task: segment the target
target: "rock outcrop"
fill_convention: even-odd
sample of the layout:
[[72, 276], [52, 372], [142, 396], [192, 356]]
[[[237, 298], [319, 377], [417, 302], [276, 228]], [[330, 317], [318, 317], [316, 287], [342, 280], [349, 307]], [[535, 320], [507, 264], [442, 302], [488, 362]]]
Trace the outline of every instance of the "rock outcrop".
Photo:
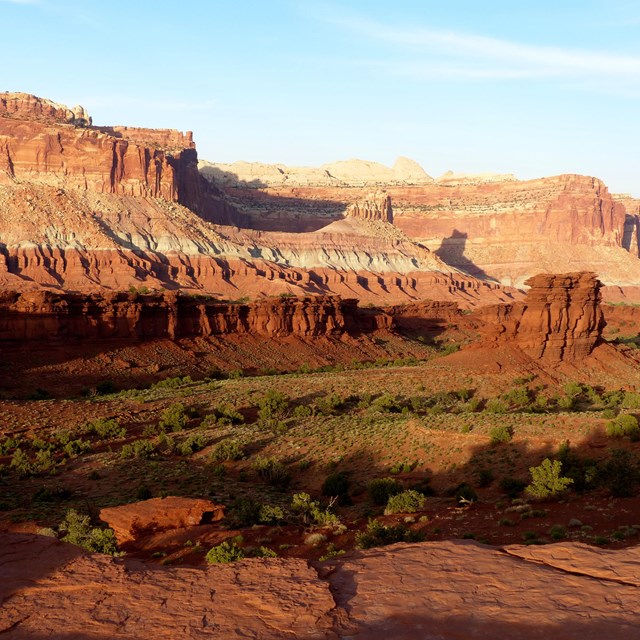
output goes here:
[[305, 337], [352, 335], [360, 333], [392, 328], [391, 318], [381, 311], [359, 308], [357, 300], [343, 300], [338, 297], [322, 296], [303, 298], [273, 298], [245, 304], [221, 302], [203, 297], [181, 296], [173, 292], [162, 294], [58, 294], [47, 291], [9, 292], [0, 296], [0, 340], [31, 341], [74, 338], [88, 340], [102, 339], [119, 340], [178, 339], [199, 336], [250, 335], [272, 337], [300, 336]]
[[191, 132], [185, 134], [172, 130], [154, 130], [125, 127], [90, 127], [91, 119], [81, 107], [71, 109], [31, 95], [0, 93], [0, 183], [10, 184], [15, 180], [34, 180], [62, 188], [72, 187], [102, 193], [161, 199], [182, 204], [206, 218], [219, 223], [230, 223], [234, 213], [222, 200], [219, 192], [200, 176], [197, 167], [197, 155]]
[[147, 639], [151, 628], [156, 639], [177, 637], [273, 640], [277, 638], [324, 640], [358, 636], [370, 640], [414, 640], [421, 638], [494, 640], [498, 638], [584, 640], [625, 640], [639, 636], [640, 593], [635, 568], [640, 560], [637, 548], [609, 551], [574, 543], [536, 547], [511, 546], [501, 549], [466, 541], [401, 544], [354, 553], [312, 567], [302, 559], [254, 559], [202, 568], [158, 566], [131, 559], [92, 555], [49, 538], [24, 534], [5, 534], [0, 537], [0, 632], [8, 639], [79, 637]]
[[224, 507], [207, 500], [172, 496], [162, 498], [152, 498], [148, 500], [102, 509], [100, 513], [100, 519], [107, 523], [109, 527], [113, 529], [119, 545], [134, 541], [143, 536], [159, 532], [211, 523], [221, 520], [224, 516]]
[[531, 357], [549, 364], [563, 362], [578, 363], [590, 354], [601, 341], [605, 322], [601, 306], [601, 284], [594, 273], [570, 273], [556, 275], [540, 274], [530, 279], [526, 283], [530, 288], [525, 301], [507, 305], [493, 305], [479, 310], [475, 315], [487, 323], [484, 330], [485, 338], [497, 345], [507, 344], [517, 347]]
[[393, 212], [391, 198], [385, 191], [373, 193], [358, 201], [349, 206], [346, 213], [347, 217], [359, 218], [367, 220], [376, 220], [393, 224]]

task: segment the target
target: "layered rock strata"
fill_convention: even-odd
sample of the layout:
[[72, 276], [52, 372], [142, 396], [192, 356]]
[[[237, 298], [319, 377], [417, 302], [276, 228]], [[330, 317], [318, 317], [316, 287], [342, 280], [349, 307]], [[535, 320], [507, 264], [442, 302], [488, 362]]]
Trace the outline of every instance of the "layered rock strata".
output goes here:
[[389, 316], [376, 309], [360, 309], [356, 300], [343, 300], [337, 297], [321, 296], [306, 298], [273, 298], [246, 304], [221, 302], [203, 297], [182, 296], [172, 292], [148, 295], [132, 294], [58, 294], [46, 291], [35, 291], [22, 293], [11, 292], [0, 295], [0, 340], [33, 341], [74, 338], [87, 340], [104, 339], [144, 340], [153, 339], [177, 339], [199, 336], [250, 335], [272, 337], [301, 336], [336, 336], [391, 329], [392, 322]]
[[361, 218], [367, 220], [376, 220], [393, 224], [393, 212], [391, 198], [386, 192], [375, 192], [349, 206], [346, 213], [348, 217]]
[[72, 187], [96, 192], [148, 198], [158, 198], [181, 204], [218, 223], [233, 222], [231, 209], [222, 200], [220, 192], [200, 176], [197, 167], [197, 155], [191, 132], [183, 133], [173, 130], [155, 130], [125, 127], [90, 127], [91, 119], [81, 107], [71, 109], [31, 95], [0, 93], [0, 183], [10, 184], [14, 181], [33, 180], [64, 188]]
[[548, 363], [570, 362], [578, 363], [592, 352], [602, 340], [602, 333], [606, 324], [600, 304], [602, 284], [594, 273], [569, 273], [557, 275], [540, 274], [525, 282], [530, 288], [525, 301], [506, 305], [492, 305], [479, 310], [475, 315], [487, 324], [483, 331], [486, 340], [493, 341], [496, 345], [505, 344], [516, 346], [532, 358]]

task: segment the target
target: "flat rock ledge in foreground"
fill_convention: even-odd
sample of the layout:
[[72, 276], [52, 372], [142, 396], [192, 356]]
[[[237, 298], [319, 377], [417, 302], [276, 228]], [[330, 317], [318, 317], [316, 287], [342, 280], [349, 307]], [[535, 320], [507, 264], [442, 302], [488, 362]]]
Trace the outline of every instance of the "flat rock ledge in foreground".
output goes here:
[[256, 559], [202, 569], [166, 567], [90, 554], [50, 538], [23, 534], [0, 535], [0, 635], [10, 639], [173, 638], [336, 639], [340, 638], [456, 640], [508, 638], [512, 640], [545, 638], [591, 640], [640, 638], [640, 550], [634, 548], [612, 552], [568, 543], [535, 548], [516, 546], [499, 549], [468, 541], [403, 544], [356, 553], [312, 567], [304, 560]]

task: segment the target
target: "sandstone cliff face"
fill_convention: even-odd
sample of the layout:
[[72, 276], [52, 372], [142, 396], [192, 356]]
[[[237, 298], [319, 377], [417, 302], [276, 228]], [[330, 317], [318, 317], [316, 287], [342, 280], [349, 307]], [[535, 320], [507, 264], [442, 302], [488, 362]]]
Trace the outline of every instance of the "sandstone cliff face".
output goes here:
[[179, 295], [173, 291], [163, 295], [115, 294], [108, 295], [56, 294], [44, 290], [21, 293], [10, 292], [0, 295], [0, 340], [27, 341], [73, 338], [84, 339], [175, 339], [199, 336], [217, 336], [250, 334], [255, 336], [276, 337], [297, 336], [307, 337], [353, 335], [392, 327], [391, 318], [380, 311], [359, 309], [356, 300], [344, 300], [334, 297], [268, 299], [248, 304], [218, 302], [210, 299]]
[[221, 194], [198, 174], [197, 155], [191, 133], [184, 134], [173, 130], [154, 130], [125, 127], [89, 127], [91, 119], [81, 107], [71, 109], [27, 94], [0, 94], [0, 184], [11, 184], [16, 180], [33, 180], [63, 188], [69, 187], [103, 193], [149, 198], [158, 198], [182, 204], [210, 220], [221, 223], [235, 222], [231, 208], [222, 201]]
[[0, 116], [7, 116], [22, 119], [32, 119], [50, 122], [65, 123], [82, 126], [88, 126], [93, 123], [83, 106], [77, 106], [72, 109], [52, 101], [24, 93], [2, 92], [0, 96]]
[[348, 207], [346, 214], [349, 217], [359, 218], [367, 220], [376, 220], [393, 224], [393, 212], [391, 198], [385, 191], [373, 193], [358, 201]]
[[493, 305], [479, 310], [475, 315], [487, 324], [484, 329], [485, 339], [497, 345], [507, 344], [516, 346], [533, 358], [549, 364], [563, 362], [578, 363], [592, 352], [602, 340], [602, 333], [606, 323], [600, 306], [602, 285], [594, 273], [570, 273], [556, 275], [540, 274], [528, 280], [529, 292], [525, 301], [508, 305]]

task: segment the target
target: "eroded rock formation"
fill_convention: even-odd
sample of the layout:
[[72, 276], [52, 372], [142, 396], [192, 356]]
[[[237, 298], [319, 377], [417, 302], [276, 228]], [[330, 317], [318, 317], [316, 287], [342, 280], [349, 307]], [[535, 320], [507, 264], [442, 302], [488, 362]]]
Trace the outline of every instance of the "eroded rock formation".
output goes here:
[[191, 527], [203, 524], [208, 524], [221, 520], [224, 516], [224, 507], [207, 500], [172, 496], [162, 498], [155, 498], [100, 510], [100, 519], [107, 523], [114, 531], [119, 545], [136, 540], [142, 536], [173, 529]]
[[540, 274], [530, 279], [526, 283], [530, 288], [525, 301], [506, 305], [492, 305], [479, 310], [476, 315], [487, 324], [484, 330], [485, 339], [498, 344], [508, 344], [516, 346], [533, 358], [548, 363], [570, 362], [577, 363], [590, 354], [602, 340], [602, 332], [606, 323], [600, 306], [602, 285], [595, 274], [581, 272], [555, 275]]
[[393, 214], [391, 198], [386, 192], [375, 192], [356, 202], [349, 206], [346, 213], [347, 216], [369, 220], [376, 220], [393, 224]]
[[120, 293], [103, 295], [59, 294], [46, 291], [10, 292], [0, 295], [0, 339], [19, 341], [45, 340], [59, 338], [104, 339], [175, 339], [198, 336], [214, 336], [247, 334], [272, 337], [299, 336], [337, 336], [391, 328], [392, 319], [381, 311], [359, 308], [357, 300], [343, 300], [338, 297], [320, 296], [305, 298], [273, 298], [245, 304], [221, 302], [211, 299], [179, 295], [173, 292], [145, 295]]
[[91, 119], [81, 107], [70, 109], [47, 100], [24, 94], [6, 94], [0, 94], [0, 183], [11, 184], [13, 180], [37, 180], [57, 187], [86, 189], [94, 192], [133, 196], [143, 198], [158, 198], [182, 204], [207, 218], [220, 223], [231, 222], [232, 210], [223, 203], [219, 192], [200, 176], [197, 167], [197, 155], [191, 132], [184, 134], [174, 130], [154, 130], [126, 127], [90, 127]]

